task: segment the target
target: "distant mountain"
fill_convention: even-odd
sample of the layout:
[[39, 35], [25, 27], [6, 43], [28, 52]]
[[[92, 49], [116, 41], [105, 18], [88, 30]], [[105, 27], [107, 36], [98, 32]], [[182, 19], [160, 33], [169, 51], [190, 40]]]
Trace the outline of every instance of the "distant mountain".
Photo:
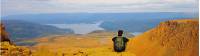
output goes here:
[[31, 38], [45, 36], [49, 35], [62, 34], [69, 34], [73, 33], [73, 31], [68, 29], [60, 29], [53, 26], [45, 25], [40, 24], [26, 21], [18, 20], [2, 20], [2, 21], [4, 24], [6, 28], [6, 31], [10, 34], [8, 35], [12, 38], [10, 39], [26, 38]]
[[12, 15], [1, 17], [3, 19], [8, 19], [23, 20], [33, 22], [45, 24], [53, 24], [74, 23], [91, 23], [95, 21], [120, 21], [124, 22], [122, 21], [133, 20], [141, 20], [141, 21], [145, 20], [149, 20], [151, 19], [156, 20], [160, 19], [175, 18], [189, 18], [198, 17], [198, 13], [192, 13], [176, 12], [136, 12], [134, 13], [60, 13], [44, 14], [32, 14], [16, 15]]
[[165, 19], [147, 19], [143, 20], [141, 19], [137, 20], [139, 19], [124, 20], [123, 22], [123, 20], [119, 21], [121, 20], [115, 21], [108, 21], [104, 22], [99, 26], [101, 27], [108, 31], [116, 31], [120, 29], [127, 30], [125, 31], [132, 32], [144, 32], [150, 29], [151, 29], [160, 23], [160, 22], [169, 20], [182, 19], [188, 19], [186, 18], [167, 18]]
[[134, 13], [63, 13], [45, 14], [31, 14], [19, 15], [15, 15], [5, 16], [1, 18], [4, 19], [8, 19], [23, 20], [27, 21], [34, 22], [42, 24], [69, 24], [86, 23], [94, 23], [98, 21], [102, 21], [103, 23], [99, 26], [105, 29], [107, 31], [117, 31], [119, 29], [123, 29], [129, 32], [143, 32], [154, 27], [158, 24], [163, 21], [170, 20], [186, 18], [194, 18], [198, 17], [198, 13], [194, 13], [176, 12], [136, 12]]

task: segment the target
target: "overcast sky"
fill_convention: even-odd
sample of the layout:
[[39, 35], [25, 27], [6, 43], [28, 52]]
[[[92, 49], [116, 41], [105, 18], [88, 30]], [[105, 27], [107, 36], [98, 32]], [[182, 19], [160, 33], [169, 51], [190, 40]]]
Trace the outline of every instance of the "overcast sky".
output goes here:
[[1, 0], [1, 15], [5, 16], [6, 15], [26, 14], [45, 13], [77, 13], [81, 12], [94, 13], [116, 13], [133, 12], [198, 12], [198, 0]]

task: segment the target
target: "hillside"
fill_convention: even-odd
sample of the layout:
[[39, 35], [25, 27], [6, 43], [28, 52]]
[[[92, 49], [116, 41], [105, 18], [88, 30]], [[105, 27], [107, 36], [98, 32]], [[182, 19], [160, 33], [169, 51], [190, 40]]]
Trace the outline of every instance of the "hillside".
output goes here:
[[[131, 39], [129, 43], [128, 42], [128, 47], [126, 51], [121, 53], [119, 53], [113, 52], [111, 39], [114, 34], [102, 33], [95, 32], [87, 35], [79, 35], [58, 36], [52, 41], [48, 41], [48, 38], [39, 39], [37, 40], [42, 41], [38, 44], [33, 47], [37, 48], [35, 49], [41, 51], [40, 49], [43, 49], [43, 52], [47, 52], [46, 51], [54, 53], [51, 55], [56, 55], [55, 52], [58, 55], [66, 55], [71, 56], [75, 55], [92, 56], [103, 56], [101, 55], [111, 56], [115, 55], [116, 56], [159, 56], [197, 56], [198, 54], [198, 21], [196, 20], [169, 20], [171, 21], [162, 22], [156, 27], [146, 32], [145, 33], [130, 39]], [[41, 53], [35, 52], [38, 55]], [[59, 43], [60, 45], [56, 44]]]
[[45, 36], [55, 34], [53, 35], [62, 34], [66, 34], [71, 33], [69, 34], [73, 33], [73, 31], [69, 29], [60, 29], [53, 26], [45, 25], [40, 24], [27, 21], [17, 20], [1, 20], [5, 25], [6, 31], [10, 34], [7, 34], [11, 37], [10, 38], [14, 40], [22, 38], [31, 38]]
[[129, 44], [130, 46], [127, 48], [129, 49], [133, 52], [138, 56], [198, 56], [198, 43], [199, 39], [198, 35], [199, 25], [197, 20], [169, 20], [171, 21], [162, 22], [156, 27], [146, 32], [145, 33], [138, 36], [131, 40]]
[[31, 41], [35, 41], [38, 43], [31, 47], [31, 49], [35, 51], [33, 51], [33, 56], [64, 56], [103, 56], [101, 55], [110, 56], [128, 56], [135, 56], [135, 54], [127, 51], [127, 52], [118, 53], [113, 51], [112, 47], [112, 43], [111, 38], [115, 35], [117, 34], [110, 32], [108, 32], [94, 31], [89, 34], [83, 35], [72, 35], [74, 34], [68, 35], [61, 35], [49, 36], [33, 39], [35, 40], [28, 40]]
[[[162, 22], [156, 27], [144, 33], [139, 35], [132, 38], [128, 38], [131, 40], [128, 43], [128, 44], [127, 48], [125, 52], [118, 53], [113, 51], [112, 40], [111, 40], [114, 35], [115, 37], [115, 33], [109, 32], [107, 32], [95, 31], [89, 34], [85, 35], [77, 35], [73, 34], [67, 35], [61, 35], [49, 36], [27, 40], [28, 41], [34, 41], [39, 42], [33, 46], [30, 47], [31, 53], [30, 55], [35, 56], [198, 56], [198, 43], [199, 39], [198, 35], [199, 25], [197, 20], [192, 20], [186, 19], [184, 20], [173, 20]], [[26, 52], [21, 52], [24, 53]]]

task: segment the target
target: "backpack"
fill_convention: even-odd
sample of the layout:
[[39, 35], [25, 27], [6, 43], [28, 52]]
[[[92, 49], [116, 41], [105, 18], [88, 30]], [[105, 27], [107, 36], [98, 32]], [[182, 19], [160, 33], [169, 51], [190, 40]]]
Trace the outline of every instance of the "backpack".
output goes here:
[[116, 37], [116, 39], [115, 43], [116, 47], [121, 49], [122, 48], [123, 48], [125, 43], [124, 42], [123, 37]]

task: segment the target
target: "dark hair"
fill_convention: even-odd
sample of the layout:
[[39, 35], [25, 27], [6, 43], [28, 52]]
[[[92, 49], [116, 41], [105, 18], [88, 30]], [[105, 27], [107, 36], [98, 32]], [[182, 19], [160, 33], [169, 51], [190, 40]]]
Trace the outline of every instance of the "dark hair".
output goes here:
[[122, 36], [123, 32], [123, 30], [118, 30], [118, 36]]

